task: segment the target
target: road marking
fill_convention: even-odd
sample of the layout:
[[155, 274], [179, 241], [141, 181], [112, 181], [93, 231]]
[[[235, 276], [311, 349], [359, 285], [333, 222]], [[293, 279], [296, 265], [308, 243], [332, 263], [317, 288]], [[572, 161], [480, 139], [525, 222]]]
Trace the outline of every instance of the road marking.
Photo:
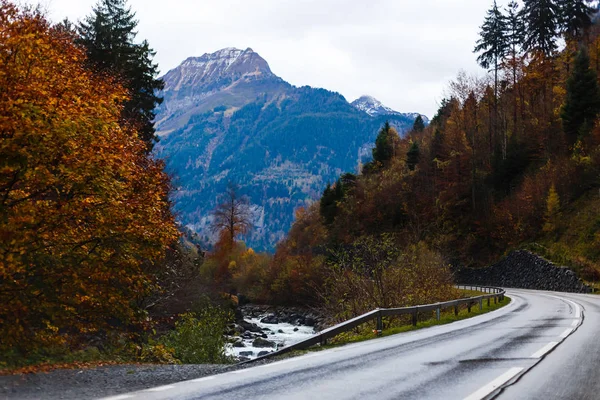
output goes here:
[[516, 367], [510, 369], [500, 376], [467, 397], [463, 400], [481, 400], [513, 378], [525, 368]]
[[571, 328], [569, 328], [565, 330], [559, 337], [563, 339], [564, 339], [568, 336], [573, 332], [573, 329]]
[[134, 395], [123, 394], [125, 395], [120, 395], [109, 397], [107, 397], [100, 400], [122, 400], [129, 399], [134, 397]]
[[191, 380], [189, 381], [192, 382], [201, 382], [210, 380], [215, 379], [216, 379], [215, 376], [209, 376], [207, 377], [199, 378]]
[[166, 386], [161, 386], [149, 389], [145, 390], [147, 391], [152, 392], [159, 392], [169, 390], [175, 388], [175, 386], [171, 385], [164, 385]]
[[529, 357], [532, 358], [540, 358], [550, 351], [551, 350], [557, 345], [558, 345], [558, 342], [551, 342], [549, 343], [541, 349]]
[[238, 374], [245, 373], [249, 371], [249, 369], [243, 369], [239, 370], [229, 372], [232, 374]]

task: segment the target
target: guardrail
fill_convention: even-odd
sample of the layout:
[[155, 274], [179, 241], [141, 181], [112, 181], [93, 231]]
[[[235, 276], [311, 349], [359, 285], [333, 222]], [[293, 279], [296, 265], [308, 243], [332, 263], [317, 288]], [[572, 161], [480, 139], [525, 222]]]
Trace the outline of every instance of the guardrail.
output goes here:
[[440, 314], [443, 309], [454, 308], [455, 315], [458, 315], [460, 305], [466, 305], [469, 313], [473, 305], [478, 305], [481, 310], [485, 299], [490, 306], [492, 299], [495, 304], [504, 300], [505, 291], [500, 288], [484, 286], [470, 285], [457, 285], [456, 288], [466, 290], [479, 291], [485, 294], [468, 298], [417, 306], [398, 308], [379, 308], [339, 324], [323, 330], [309, 338], [252, 360], [243, 363], [248, 363], [283, 354], [296, 350], [302, 350], [318, 344], [326, 344], [328, 339], [335, 337], [339, 334], [350, 330], [369, 321], [376, 320], [377, 332], [383, 331], [383, 317], [406, 315], [412, 315], [412, 324], [416, 327], [418, 320], [418, 314], [426, 312], [436, 312], [436, 319], [440, 321]]

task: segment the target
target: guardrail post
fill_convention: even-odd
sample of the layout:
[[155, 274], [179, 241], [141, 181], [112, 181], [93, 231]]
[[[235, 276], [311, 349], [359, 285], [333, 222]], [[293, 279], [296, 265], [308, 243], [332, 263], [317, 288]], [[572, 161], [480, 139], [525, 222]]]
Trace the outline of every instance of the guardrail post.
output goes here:
[[437, 321], [440, 321], [441, 307], [437, 307], [436, 310], [436, 317]]
[[458, 305], [456, 305], [455, 304], [454, 309], [455, 316], [458, 316], [459, 311], [458, 309]]
[[412, 324], [413, 326], [417, 326], [418, 318], [417, 311], [415, 310], [412, 314]]
[[380, 311], [377, 315], [376, 326], [377, 333], [376, 331], [377, 336], [381, 336], [383, 329], [383, 324], [381, 312]]
[[471, 311], [471, 307], [472, 303], [470, 301], [468, 304], [467, 302], [467, 308], [469, 314]]
[[483, 298], [479, 298], [479, 309], [482, 310], [483, 308]]

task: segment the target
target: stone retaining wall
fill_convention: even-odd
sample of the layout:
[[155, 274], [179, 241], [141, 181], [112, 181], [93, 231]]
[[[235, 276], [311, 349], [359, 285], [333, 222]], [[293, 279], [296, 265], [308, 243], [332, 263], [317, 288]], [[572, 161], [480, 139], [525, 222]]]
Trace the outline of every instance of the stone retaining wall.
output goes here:
[[559, 267], [545, 259], [528, 251], [521, 250], [510, 253], [505, 259], [489, 267], [477, 269], [463, 268], [455, 272], [455, 282], [460, 283], [468, 283], [491, 286], [567, 292], [584, 293], [589, 293], [593, 290], [579, 279], [574, 272], [566, 267]]

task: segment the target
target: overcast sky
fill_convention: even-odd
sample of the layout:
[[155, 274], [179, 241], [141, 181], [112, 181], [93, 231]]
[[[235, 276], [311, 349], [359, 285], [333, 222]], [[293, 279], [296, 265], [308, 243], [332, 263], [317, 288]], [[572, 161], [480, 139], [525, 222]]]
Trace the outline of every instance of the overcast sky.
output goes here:
[[[139, 21], [139, 39], [147, 39], [157, 52], [156, 59], [163, 74], [175, 67], [187, 57], [200, 55], [226, 47], [252, 48], [268, 61], [273, 72], [294, 85], [309, 85], [339, 92], [351, 101], [363, 94], [370, 94], [398, 111], [423, 113], [431, 117], [435, 112], [449, 81], [462, 69], [470, 73], [484, 74], [477, 65], [472, 50], [486, 11], [493, 0], [128, 0]], [[89, 14], [96, 0], [40, 0], [55, 21], [66, 18], [76, 21]], [[500, 5], [508, 4], [508, 0], [499, 0]]]

